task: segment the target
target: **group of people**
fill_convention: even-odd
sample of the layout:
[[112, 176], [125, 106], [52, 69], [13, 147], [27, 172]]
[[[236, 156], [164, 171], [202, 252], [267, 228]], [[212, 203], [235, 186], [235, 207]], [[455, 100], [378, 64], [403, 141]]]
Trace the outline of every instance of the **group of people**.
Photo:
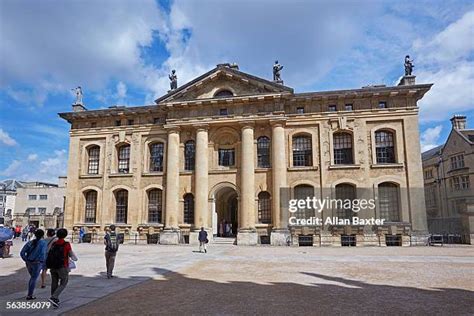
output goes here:
[[[21, 229], [20, 225], [19, 227], [18, 225], [16, 229], [20, 228], [18, 229], [21, 231], [21, 235], [22, 241], [27, 241], [31, 240], [34, 236], [37, 229], [37, 228], [34, 224], [30, 224]], [[18, 236], [17, 236], [15, 237], [20, 237]]]
[[225, 221], [227, 220], [222, 220], [219, 225], [218, 228], [218, 236], [221, 237], [232, 237], [233, 235], [232, 227], [232, 223]]
[[[47, 272], [49, 269], [51, 276], [51, 288], [49, 301], [57, 309], [60, 305], [59, 297], [68, 284], [70, 271], [76, 267], [75, 263], [78, 259], [72, 248], [71, 244], [64, 239], [68, 236], [68, 231], [63, 228], [56, 230], [48, 228], [45, 239], [43, 229], [36, 229], [34, 233], [34, 237], [23, 246], [20, 255], [25, 264], [30, 277], [28, 284], [28, 290], [26, 300], [33, 300], [37, 298], [34, 295], [37, 279], [41, 274], [41, 288], [45, 288]], [[104, 238], [107, 278], [112, 278], [116, 255], [119, 247], [119, 240], [115, 230], [115, 226], [111, 225]]]

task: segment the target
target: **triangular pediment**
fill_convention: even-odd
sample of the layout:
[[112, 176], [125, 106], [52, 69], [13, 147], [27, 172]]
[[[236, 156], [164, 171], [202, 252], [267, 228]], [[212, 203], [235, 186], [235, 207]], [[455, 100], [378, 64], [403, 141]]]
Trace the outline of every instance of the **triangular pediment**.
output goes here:
[[[221, 98], [215, 95], [224, 94], [224, 97], [239, 97], [244, 96], [289, 93], [293, 93], [293, 89], [284, 85], [251, 75], [225, 65], [218, 65], [217, 67], [197, 78], [183, 85], [154, 101], [158, 104], [172, 102], [188, 101], [204, 99]], [[233, 94], [226, 96], [222, 91], [230, 92]]]

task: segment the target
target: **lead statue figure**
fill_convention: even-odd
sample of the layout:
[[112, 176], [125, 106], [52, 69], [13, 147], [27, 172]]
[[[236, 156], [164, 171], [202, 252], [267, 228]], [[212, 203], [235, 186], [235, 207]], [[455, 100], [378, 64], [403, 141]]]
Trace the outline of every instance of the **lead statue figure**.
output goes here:
[[176, 71], [174, 70], [172, 70], [172, 72], [169, 76], [170, 82], [170, 86], [171, 90], [173, 90], [177, 89], [177, 78]]
[[413, 60], [410, 60], [410, 56], [406, 54], [404, 66], [405, 68], [405, 76], [411, 76], [414, 67], [413, 62]]
[[283, 69], [283, 66], [278, 63], [278, 60], [276, 60], [274, 65], [273, 66], [273, 80], [276, 82], [282, 82], [281, 77], [280, 71]]
[[75, 91], [76, 95], [76, 100], [74, 104], [84, 105], [83, 104], [83, 95], [82, 90], [80, 86], [76, 87], [78, 88], [72, 89], [70, 90]]

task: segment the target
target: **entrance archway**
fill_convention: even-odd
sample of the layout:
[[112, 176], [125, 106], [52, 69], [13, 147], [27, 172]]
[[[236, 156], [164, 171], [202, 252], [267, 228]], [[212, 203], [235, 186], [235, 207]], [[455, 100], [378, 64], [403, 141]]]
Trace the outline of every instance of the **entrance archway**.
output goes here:
[[223, 186], [216, 189], [213, 196], [215, 211], [217, 219], [214, 224], [216, 225], [216, 230], [217, 236], [222, 237], [236, 237], [239, 225], [238, 220], [239, 217], [238, 214], [239, 205], [238, 200], [238, 194], [236, 190], [233, 186]]

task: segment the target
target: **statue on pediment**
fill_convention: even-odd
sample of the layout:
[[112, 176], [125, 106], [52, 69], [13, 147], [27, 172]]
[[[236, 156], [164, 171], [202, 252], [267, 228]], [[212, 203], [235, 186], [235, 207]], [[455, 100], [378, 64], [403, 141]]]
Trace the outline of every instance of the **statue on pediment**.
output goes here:
[[82, 89], [79, 85], [76, 89], [70, 89], [75, 92], [76, 96], [76, 99], [74, 104], [81, 105], [83, 105], [83, 94]]
[[169, 74], [170, 84], [170, 89], [172, 90], [176, 90], [177, 88], [177, 79], [176, 70], [172, 70], [171, 74]]
[[405, 76], [411, 76], [414, 67], [413, 62], [413, 60], [410, 60], [410, 56], [408, 55], [406, 55], [404, 64], [405, 70]]
[[281, 75], [281, 73], [280, 73], [283, 68], [283, 66], [278, 63], [278, 60], [276, 60], [274, 65], [273, 66], [273, 81], [280, 83], [282, 82]]

